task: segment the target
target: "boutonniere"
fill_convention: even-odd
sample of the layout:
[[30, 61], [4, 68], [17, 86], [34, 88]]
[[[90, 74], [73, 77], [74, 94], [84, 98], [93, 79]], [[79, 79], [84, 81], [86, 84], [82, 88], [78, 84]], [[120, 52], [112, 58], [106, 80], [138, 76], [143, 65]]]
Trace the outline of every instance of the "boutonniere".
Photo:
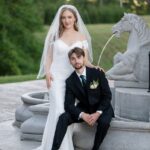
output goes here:
[[90, 84], [90, 89], [96, 89], [97, 88], [99, 84], [99, 80], [93, 80]]

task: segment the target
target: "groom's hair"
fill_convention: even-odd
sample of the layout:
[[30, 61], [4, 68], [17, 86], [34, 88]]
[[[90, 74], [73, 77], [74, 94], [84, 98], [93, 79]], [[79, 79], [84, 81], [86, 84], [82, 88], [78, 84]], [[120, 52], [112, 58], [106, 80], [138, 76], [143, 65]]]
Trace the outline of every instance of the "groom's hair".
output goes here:
[[84, 50], [78, 47], [77, 47], [73, 48], [73, 49], [69, 51], [68, 56], [69, 58], [69, 60], [74, 52], [77, 56], [81, 57], [79, 56], [81, 56], [85, 57], [85, 53]]

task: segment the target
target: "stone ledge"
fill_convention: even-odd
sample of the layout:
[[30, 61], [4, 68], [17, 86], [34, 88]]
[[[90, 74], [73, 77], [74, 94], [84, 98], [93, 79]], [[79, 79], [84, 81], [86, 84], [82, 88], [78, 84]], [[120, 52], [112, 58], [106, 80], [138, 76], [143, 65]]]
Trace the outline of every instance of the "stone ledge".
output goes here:
[[33, 104], [31, 105], [35, 104], [34, 105], [43, 103], [47, 103], [50, 101], [46, 99], [44, 99], [44, 95], [48, 92], [42, 91], [39, 92], [37, 93], [38, 92], [33, 92], [27, 93], [22, 95], [21, 98], [24, 103]]
[[119, 81], [115, 80], [114, 82], [114, 86], [116, 87], [120, 87], [124, 88], [122, 87], [127, 88], [139, 88], [148, 89], [148, 83], [144, 82], [140, 82], [128, 81]]
[[146, 132], [150, 132], [150, 123], [148, 122], [132, 121], [134, 120], [130, 121], [126, 122], [128, 121], [114, 120], [111, 122], [111, 129], [116, 129], [114, 130], [118, 129], [116, 130], [120, 129], [118, 130], [128, 131], [137, 132], [141, 131]]
[[[111, 123], [111, 127], [110, 127], [106, 136], [99, 150], [149, 150], [150, 148], [150, 141], [149, 143], [150, 135], [150, 124], [145, 122], [138, 122], [132, 121], [130, 122], [120, 121], [113, 119]], [[78, 124], [75, 128], [73, 139], [75, 147], [75, 150], [91, 150], [93, 145], [96, 128], [91, 128], [85, 124], [83, 122], [82, 124]]]

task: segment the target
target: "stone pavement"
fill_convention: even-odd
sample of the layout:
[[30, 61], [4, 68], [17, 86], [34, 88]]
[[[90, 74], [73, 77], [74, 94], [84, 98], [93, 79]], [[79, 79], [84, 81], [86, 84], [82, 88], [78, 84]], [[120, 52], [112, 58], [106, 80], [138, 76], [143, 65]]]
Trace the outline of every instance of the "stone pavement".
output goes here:
[[12, 125], [15, 119], [15, 112], [16, 108], [22, 104], [21, 97], [20, 99], [21, 95], [22, 95], [28, 92], [41, 91], [46, 90], [45, 80], [37, 80], [35, 81], [29, 81], [14, 83], [4, 84], [0, 84], [0, 150], [31, 150], [31, 149], [36, 147], [40, 144], [39, 142], [27, 141], [20, 141], [20, 132], [18, 128]]

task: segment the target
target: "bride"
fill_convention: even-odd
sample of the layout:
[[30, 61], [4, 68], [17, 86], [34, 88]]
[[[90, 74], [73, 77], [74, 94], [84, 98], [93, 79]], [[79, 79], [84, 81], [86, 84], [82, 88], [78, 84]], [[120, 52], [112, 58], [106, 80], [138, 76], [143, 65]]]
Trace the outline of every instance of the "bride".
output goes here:
[[[46, 38], [42, 57], [41, 62], [38, 78], [46, 76], [47, 87], [49, 90], [49, 98], [50, 102], [48, 118], [46, 124], [44, 132], [41, 146], [35, 150], [51, 150], [55, 130], [59, 115], [64, 112], [64, 106], [65, 86], [65, 81], [68, 76], [73, 72], [73, 68], [69, 62], [68, 53], [71, 49], [75, 47], [79, 47], [84, 49], [86, 54], [86, 65], [89, 67], [95, 67], [90, 63], [92, 60], [92, 52], [91, 39], [89, 34], [77, 10], [74, 6], [70, 5], [62, 5], [59, 9], [53, 21], [49, 30]], [[70, 126], [67, 131], [63, 141], [61, 145], [60, 150], [74, 150], [73, 146], [72, 139], [73, 126]]]

